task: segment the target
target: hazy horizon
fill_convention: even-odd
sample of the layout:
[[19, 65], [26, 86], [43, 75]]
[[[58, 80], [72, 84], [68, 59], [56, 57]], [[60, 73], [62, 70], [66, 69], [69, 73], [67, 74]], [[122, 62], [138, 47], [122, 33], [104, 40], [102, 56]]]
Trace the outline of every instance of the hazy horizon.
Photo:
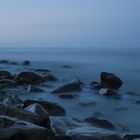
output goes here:
[[0, 47], [38, 47], [139, 47], [140, 43], [140, 38], [139, 40], [140, 32], [140, 1], [138, 0], [132, 1], [134, 0], [72, 0], [68, 1], [64, 0], [26, 0], [22, 1], [16, 0], [6, 0], [0, 2], [0, 17], [1, 21], [0, 24]]

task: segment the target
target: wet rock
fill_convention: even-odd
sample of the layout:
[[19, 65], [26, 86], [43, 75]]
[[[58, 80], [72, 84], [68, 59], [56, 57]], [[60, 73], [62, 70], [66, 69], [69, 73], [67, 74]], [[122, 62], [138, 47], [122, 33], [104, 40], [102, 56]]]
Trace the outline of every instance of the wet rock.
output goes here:
[[55, 82], [59, 80], [54, 76], [50, 74], [46, 74], [42, 77], [46, 80], [44, 81], [49, 81], [47, 82], [51, 81], [49, 82]]
[[89, 123], [98, 127], [101, 127], [102, 128], [114, 130], [115, 128], [115, 126], [109, 121], [104, 119], [100, 119], [96, 117], [88, 117], [90, 118], [86, 118], [85, 121]]
[[139, 139], [140, 138], [140, 134], [135, 134], [131, 133], [133, 134], [128, 134], [124, 135], [123, 140], [128, 140]]
[[44, 109], [45, 107], [45, 109], [49, 114], [51, 116], [61, 116], [65, 115], [65, 111], [62, 107], [57, 104], [52, 103], [47, 101], [41, 100], [26, 100], [25, 99], [23, 108], [28, 107], [26, 106], [30, 105], [34, 103], [37, 103], [41, 105], [41, 107], [42, 105]]
[[30, 61], [28, 60], [26, 60], [22, 62], [22, 65], [29, 66], [30, 65]]
[[4, 105], [2, 104], [0, 104], [0, 113], [1, 115], [5, 115], [13, 117], [19, 119], [30, 122], [37, 125], [46, 127], [46, 120], [42, 117], [31, 112], [27, 111], [23, 109], [13, 107]]
[[116, 74], [106, 72], [102, 72], [100, 76], [101, 80], [101, 84], [109, 88], [114, 89], [119, 89], [122, 85], [123, 83], [121, 79], [115, 75]]
[[111, 89], [105, 88], [101, 88], [103, 89], [100, 89], [99, 93], [100, 95], [109, 96], [116, 96], [117, 94], [117, 92]]
[[79, 80], [75, 79], [73, 80], [67, 84], [66, 84], [62, 86], [60, 86], [53, 90], [52, 93], [63, 93], [74, 92], [78, 92], [82, 90], [81, 87], [81, 82]]
[[68, 136], [72, 139], [70, 140], [121, 140], [120, 136], [114, 132], [104, 129], [93, 127], [77, 127], [77, 128], [69, 130], [66, 132], [66, 136]]
[[0, 60], [0, 64], [8, 64], [10, 62], [7, 60]]
[[39, 92], [45, 92], [43, 89], [39, 88], [38, 87], [33, 85], [29, 85], [27, 91], [30, 92], [38, 93]]
[[23, 83], [30, 84], [39, 84], [45, 82], [44, 78], [38, 74], [33, 72], [22, 72], [18, 74], [16, 78], [16, 82], [20, 84], [25, 84]]
[[25, 121], [21, 121], [21, 120], [6, 116], [0, 115], [0, 139], [3, 140], [53, 140], [53, 135], [50, 130], [47, 129], [33, 124]]
[[16, 85], [16, 84], [13, 80], [7, 79], [3, 79], [1, 80], [0, 81], [0, 87], [2, 88], [15, 87]]
[[59, 98], [66, 99], [72, 99], [76, 98], [76, 95], [70, 94], [63, 94], [59, 95]]
[[99, 90], [104, 87], [103, 86], [103, 85], [95, 81], [94, 81], [90, 83], [90, 86], [92, 89]]
[[[33, 104], [32, 104], [26, 107], [25, 110], [26, 110], [40, 116], [43, 118], [44, 118], [44, 122], [46, 127], [49, 128], [50, 128], [50, 121], [48, 112], [39, 104], [37, 103]], [[45, 121], [46, 119], [46, 123]]]
[[20, 106], [24, 103], [23, 102], [16, 94], [12, 95], [5, 95], [5, 97], [3, 99], [3, 103], [6, 105], [19, 106]]
[[3, 70], [4, 71], [0, 71], [0, 79], [10, 79], [12, 76], [10, 72]]

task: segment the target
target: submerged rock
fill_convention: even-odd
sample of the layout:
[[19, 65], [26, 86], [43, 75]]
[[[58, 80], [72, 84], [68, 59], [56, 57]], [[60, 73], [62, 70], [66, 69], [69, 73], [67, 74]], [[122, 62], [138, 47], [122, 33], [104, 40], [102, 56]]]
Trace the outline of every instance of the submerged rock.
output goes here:
[[45, 82], [44, 78], [36, 73], [32, 72], [27, 71], [29, 72], [25, 71], [27, 72], [22, 72], [17, 75], [16, 80], [17, 83], [22, 84], [26, 83], [27, 84], [39, 84]]
[[120, 136], [114, 132], [104, 129], [100, 128], [92, 127], [88, 126], [86, 127], [78, 127], [74, 129], [69, 130], [66, 132], [66, 136], [67, 136], [71, 138], [71, 140], [121, 140]]
[[30, 65], [30, 61], [28, 60], [26, 60], [22, 62], [22, 66], [23, 65], [29, 66]]
[[62, 107], [58, 105], [47, 101], [41, 100], [25, 100], [24, 103], [23, 109], [24, 108], [34, 103], [37, 103], [41, 105], [41, 107], [42, 105], [44, 109], [48, 112], [50, 116], [61, 116], [65, 115], [65, 111]]
[[39, 92], [45, 92], [43, 89], [39, 88], [38, 87], [33, 85], [29, 85], [27, 91], [30, 92], [38, 93]]
[[103, 119], [99, 119], [96, 117], [88, 117], [90, 118], [86, 118], [85, 121], [89, 123], [98, 127], [101, 127], [102, 128], [114, 130], [115, 128], [115, 127], [110, 121]]
[[121, 79], [115, 75], [116, 74], [106, 72], [102, 72], [100, 76], [101, 82], [101, 84], [109, 88], [114, 89], [119, 89], [122, 85], [123, 83]]
[[25, 121], [21, 121], [21, 120], [6, 116], [0, 115], [0, 139], [3, 140], [52, 140], [53, 136], [53, 135], [50, 130], [47, 129], [33, 124]]
[[73, 80], [67, 84], [66, 84], [62, 86], [60, 86], [53, 90], [52, 93], [61, 93], [74, 92], [78, 92], [82, 90], [81, 87], [81, 82], [79, 80], [75, 79]]

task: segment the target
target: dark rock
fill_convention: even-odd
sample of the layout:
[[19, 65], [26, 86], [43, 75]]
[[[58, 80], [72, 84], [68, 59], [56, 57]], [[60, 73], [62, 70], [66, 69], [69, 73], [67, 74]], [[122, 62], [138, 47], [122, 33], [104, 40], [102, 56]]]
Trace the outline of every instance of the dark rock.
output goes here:
[[139, 139], [140, 138], [140, 134], [126, 134], [125, 136], [124, 134], [123, 140], [128, 140]]
[[[50, 121], [48, 112], [39, 104], [37, 103], [33, 104], [32, 104], [26, 107], [25, 110], [26, 110], [40, 116], [43, 118], [44, 118], [44, 122], [46, 127], [49, 128], [50, 128]], [[45, 121], [46, 119], [46, 123]]]
[[19, 65], [19, 63], [15, 62], [9, 62], [10, 65]]
[[28, 60], [26, 60], [22, 62], [22, 66], [23, 65], [29, 66], [30, 65], [30, 61]]
[[98, 127], [104, 128], [107, 129], [111, 129], [111, 130], [115, 129], [115, 127], [110, 121], [102, 119], [98, 119], [97, 117], [88, 117], [90, 118], [86, 118], [85, 121], [89, 123]]
[[0, 79], [10, 79], [12, 76], [10, 72], [3, 70], [4, 71], [0, 71]]
[[7, 79], [3, 79], [1, 80], [0, 81], [0, 87], [2, 88], [15, 87], [16, 85], [16, 84], [13, 80]]
[[121, 137], [117, 134], [116, 133], [109, 130], [104, 129], [95, 127], [91, 127], [88, 126], [84, 127], [78, 127], [74, 129], [68, 130], [66, 133], [66, 137], [67, 135], [70, 139], [71, 137], [71, 140], [121, 140]]
[[73, 80], [69, 83], [62, 86], [58, 87], [51, 92], [53, 93], [63, 93], [74, 92], [78, 92], [82, 90], [81, 87], [81, 82], [78, 80], [75, 79]]
[[48, 81], [53, 82], [59, 81], [58, 80], [58, 79], [52, 75], [50, 74], [45, 74], [43, 77], [45, 80], [46, 81], [50, 82]]
[[36, 103], [37, 103], [44, 107], [47, 112], [48, 112], [50, 116], [60, 116], [65, 115], [65, 111], [62, 107], [58, 105], [47, 101], [41, 100], [25, 100], [24, 103], [23, 109], [24, 108], [31, 104]]
[[27, 91], [30, 92], [38, 93], [39, 92], [46, 92], [44, 90], [37, 87], [33, 85], [29, 85]]
[[7, 60], [0, 60], [0, 64], [8, 64], [10, 62]]
[[101, 84], [109, 88], [114, 89], [119, 89], [122, 85], [123, 83], [121, 79], [115, 75], [116, 74], [106, 72], [102, 72], [100, 76], [101, 80]]
[[16, 82], [20, 84], [25, 84], [23, 83], [30, 84], [39, 84], [43, 82], [45, 82], [44, 78], [36, 73], [32, 72], [21, 72], [21, 74], [20, 72], [16, 78]]
[[91, 88], [97, 90], [101, 90], [99, 89], [103, 88], [103, 85], [95, 81], [94, 81], [90, 83]]
[[46, 119], [45, 119], [41, 116], [35, 114], [31, 112], [27, 111], [23, 109], [12, 107], [1, 104], [0, 105], [0, 113], [1, 115], [5, 115], [13, 117], [19, 119], [30, 122], [37, 125], [46, 127], [47, 126], [46, 123]]
[[53, 140], [53, 135], [50, 130], [47, 129], [33, 124], [25, 121], [21, 121], [21, 120], [6, 116], [0, 115], [0, 140]]
[[76, 96], [72, 94], [63, 94], [59, 95], [60, 98], [65, 99], [72, 99], [76, 98]]
[[99, 93], [100, 95], [109, 96], [116, 96], [117, 94], [117, 92], [112, 90], [113, 89], [103, 88], [101, 89], [100, 89]]

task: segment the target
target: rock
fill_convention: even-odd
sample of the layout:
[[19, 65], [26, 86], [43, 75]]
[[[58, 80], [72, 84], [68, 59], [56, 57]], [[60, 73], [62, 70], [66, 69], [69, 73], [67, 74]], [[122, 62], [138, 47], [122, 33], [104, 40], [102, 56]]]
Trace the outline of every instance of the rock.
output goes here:
[[4, 71], [0, 71], [0, 79], [10, 79], [12, 76], [10, 72], [3, 70]]
[[7, 79], [3, 79], [1, 80], [0, 81], [0, 87], [2, 88], [15, 87], [16, 85], [16, 84], [13, 80]]
[[39, 92], [46, 92], [44, 90], [37, 87], [33, 85], [29, 85], [27, 91], [30, 92], [38, 93]]
[[35, 72], [51, 72], [47, 69], [35, 69]]
[[26, 60], [22, 62], [22, 66], [23, 65], [29, 66], [30, 65], [30, 61], [28, 60]]
[[67, 84], [66, 84], [62, 86], [58, 87], [51, 92], [53, 93], [63, 93], [74, 92], [78, 92], [82, 90], [81, 87], [81, 82], [78, 80], [75, 79], [73, 80]]
[[124, 134], [123, 140], [128, 140], [139, 139], [140, 138], [140, 134], [126, 134], [125, 136]]
[[72, 94], [63, 94], [59, 95], [59, 98], [66, 99], [72, 99], [76, 98], [76, 96]]
[[15, 62], [9, 62], [10, 65], [19, 65], [19, 63]]
[[[46, 120], [46, 123], [45, 123], [46, 125], [45, 126], [47, 126], [47, 128], [50, 128], [50, 119], [49, 119], [49, 115], [48, 112], [40, 104], [36, 103], [35, 104], [32, 104], [28, 106], [24, 109], [37, 115], [41, 116], [42, 118], [44, 118], [44, 120]], [[45, 122], [45, 121], [44, 121]]]
[[111, 89], [105, 88], [101, 88], [103, 89], [100, 89], [99, 93], [100, 95], [109, 96], [116, 96], [118, 94], [116, 92]]
[[44, 79], [49, 82], [50, 80], [50, 82], [54, 82], [58, 81], [58, 79], [52, 75], [50, 74], [45, 74], [45, 76], [43, 76]]
[[78, 127], [74, 129], [69, 130], [66, 132], [66, 136], [67, 136], [71, 138], [71, 140], [121, 140], [120, 136], [114, 132], [112, 132], [112, 131], [100, 128], [93, 127], [87, 126], [89, 127]]
[[0, 64], [8, 64], [10, 62], [7, 60], [0, 60]]
[[47, 127], [46, 120], [47, 119], [45, 119], [41, 116], [35, 114], [31, 112], [27, 111], [23, 109], [13, 107], [4, 105], [2, 104], [0, 104], [0, 114], [3, 115], [11, 116], [12, 117], [26, 121], [27, 121], [40, 126]]
[[108, 88], [115, 89], [119, 89], [122, 85], [123, 83], [121, 79], [115, 75], [116, 74], [106, 72], [102, 72], [100, 76], [101, 80], [101, 84], [107, 87]]
[[5, 97], [3, 99], [3, 103], [6, 105], [21, 106], [23, 103], [23, 101], [19, 98], [18, 97], [15, 93], [14, 95], [5, 95]]
[[102, 128], [114, 130], [115, 128], [115, 127], [110, 121], [102, 119], [98, 119], [97, 117], [88, 117], [90, 118], [86, 118], [85, 121], [89, 123], [98, 127], [101, 127]]
[[20, 72], [16, 78], [16, 82], [20, 84], [25, 84], [23, 83], [30, 84], [39, 84], [45, 82], [44, 78], [36, 73], [32, 72], [21, 72], [21, 74]]
[[95, 81], [94, 81], [90, 83], [91, 88], [97, 90], [101, 90], [99, 89], [103, 88], [103, 85]]
[[50, 130], [47, 129], [33, 124], [25, 121], [21, 121], [21, 120], [6, 116], [0, 115], [0, 139], [3, 140], [53, 140], [53, 135]]
[[65, 111], [62, 107], [58, 105], [47, 101], [41, 100], [25, 100], [24, 103], [23, 109], [24, 108], [30, 105], [30, 104], [37, 103], [44, 107], [47, 112], [48, 112], [50, 116], [61, 116], [65, 115]]

